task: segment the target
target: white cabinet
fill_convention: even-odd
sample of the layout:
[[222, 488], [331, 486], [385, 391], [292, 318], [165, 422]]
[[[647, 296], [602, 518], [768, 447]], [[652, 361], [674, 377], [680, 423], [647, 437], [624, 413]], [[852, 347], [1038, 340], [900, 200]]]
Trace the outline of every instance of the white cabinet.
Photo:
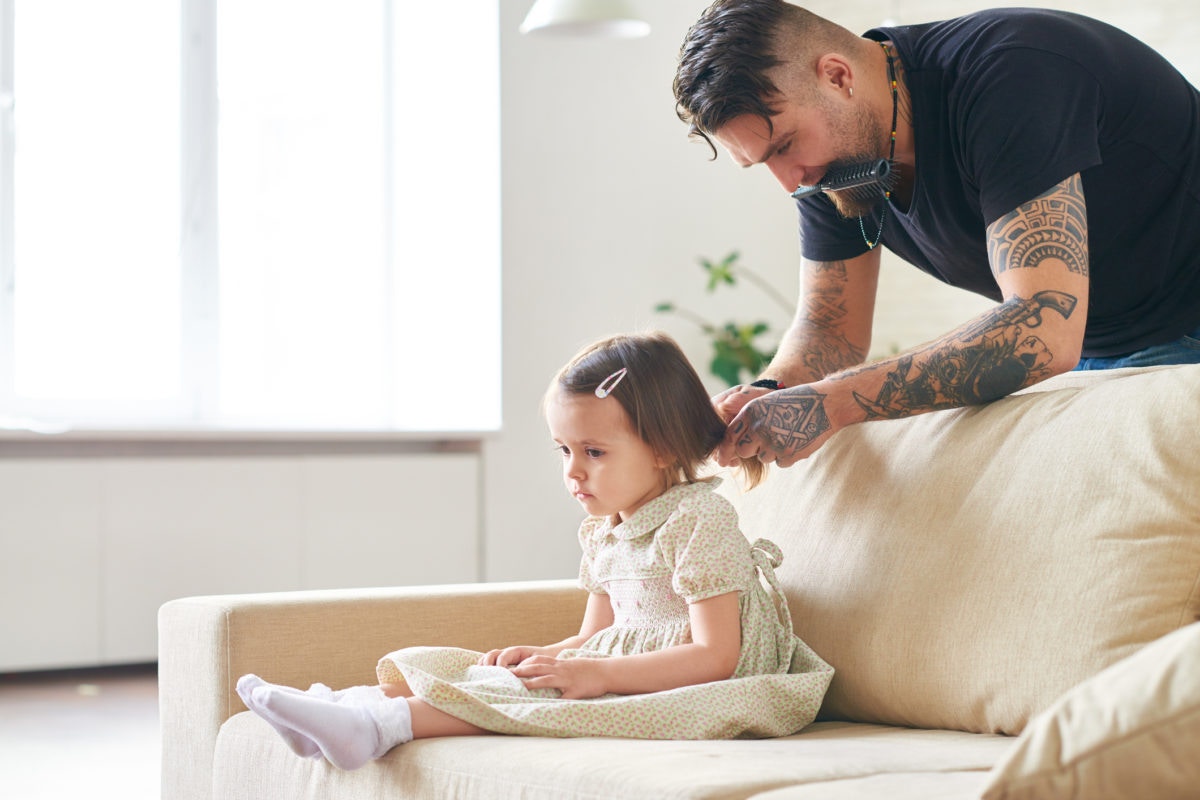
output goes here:
[[0, 462], [0, 669], [18, 669], [83, 663], [84, 658], [97, 658], [101, 642], [99, 600], [101, 582], [99, 472], [86, 462], [28, 460]]
[[163, 601], [188, 595], [475, 581], [480, 579], [479, 455], [475, 452], [256, 456], [180, 456], [0, 458], [0, 670], [38, 669], [147, 661], [156, 659], [156, 613]]

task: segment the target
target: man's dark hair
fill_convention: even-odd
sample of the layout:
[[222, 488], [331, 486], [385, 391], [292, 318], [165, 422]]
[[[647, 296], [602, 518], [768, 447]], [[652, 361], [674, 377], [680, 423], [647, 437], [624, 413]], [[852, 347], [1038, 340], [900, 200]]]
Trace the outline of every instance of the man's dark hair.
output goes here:
[[748, 114], [761, 117], [772, 131], [771, 118], [778, 110], [770, 104], [771, 98], [779, 94], [779, 90], [767, 73], [782, 62], [775, 54], [775, 39], [784, 20], [795, 7], [780, 0], [716, 0], [689, 30], [680, 51], [676, 76], [673, 83], [677, 116], [689, 126], [689, 134], [703, 139], [717, 152], [709, 136], [734, 118]]

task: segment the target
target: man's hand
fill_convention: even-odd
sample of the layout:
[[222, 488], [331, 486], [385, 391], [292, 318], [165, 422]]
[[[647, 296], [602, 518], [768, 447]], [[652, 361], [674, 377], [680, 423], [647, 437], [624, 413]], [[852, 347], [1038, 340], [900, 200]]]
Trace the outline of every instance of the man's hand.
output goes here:
[[771, 392], [746, 403], [730, 424], [724, 440], [718, 450], [717, 461], [723, 466], [733, 466], [739, 458], [757, 457], [765, 463], [775, 462], [782, 467], [787, 467], [815, 452], [834, 431], [825, 409], [826, 396], [806, 385]]
[[609, 659], [587, 658], [582, 657], [562, 660], [547, 655], [537, 655], [527, 659], [511, 671], [522, 680], [525, 686], [530, 690], [549, 688], [561, 690], [563, 699], [581, 699], [597, 697], [606, 693], [605, 674]]
[[769, 388], [746, 385], [737, 385], [726, 390], [712, 398], [712, 405], [723, 421], [728, 425], [750, 401], [771, 392]]

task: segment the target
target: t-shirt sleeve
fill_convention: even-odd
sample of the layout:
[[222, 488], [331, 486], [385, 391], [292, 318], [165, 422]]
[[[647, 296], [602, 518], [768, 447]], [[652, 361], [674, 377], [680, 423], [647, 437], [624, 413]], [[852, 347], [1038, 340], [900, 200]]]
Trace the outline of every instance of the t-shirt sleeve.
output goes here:
[[1102, 89], [1096, 77], [1081, 64], [1063, 55], [1032, 48], [1013, 47], [993, 52], [983, 59], [962, 83], [950, 109], [950, 124], [957, 128], [956, 140], [963, 143], [960, 157], [963, 176], [978, 192], [985, 226], [1040, 195], [1073, 174], [1101, 163], [1099, 134], [1102, 111]]
[[739, 529], [736, 511], [725, 498], [713, 493], [691, 497], [660, 530], [661, 544], [664, 554], [673, 559], [672, 585], [675, 592], [687, 602], [691, 603], [733, 591], [746, 591], [750, 577], [754, 574], [748, 541]]
[[865, 253], [868, 249], [858, 226], [858, 221], [842, 217], [825, 194], [817, 194], [796, 201], [799, 217], [801, 252], [804, 257], [813, 261], [826, 262], [849, 260]]

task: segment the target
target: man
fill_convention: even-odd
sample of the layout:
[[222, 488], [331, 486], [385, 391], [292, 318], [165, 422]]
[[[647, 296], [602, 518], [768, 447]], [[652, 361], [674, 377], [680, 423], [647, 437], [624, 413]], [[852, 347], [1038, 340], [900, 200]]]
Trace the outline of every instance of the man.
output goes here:
[[[729, 390], [713, 400], [730, 426], [718, 460], [755, 456], [787, 466], [813, 453], [832, 433], [849, 424], [988, 402], [1070, 369], [1200, 361], [1200, 93], [1158, 54], [1118, 29], [1078, 15], [1031, 9], [992, 10], [943, 22], [867, 31], [862, 37], [783, 0], [717, 0], [690, 30], [682, 48], [674, 86], [679, 114], [695, 135], [719, 145], [742, 167], [765, 163], [787, 192], [819, 182], [833, 167], [890, 158], [893, 181], [863, 198], [835, 190], [798, 199], [803, 254], [799, 311], [762, 381]], [[993, 298], [999, 305], [934, 341], [867, 365], [880, 258], [878, 244], [951, 285]]]

